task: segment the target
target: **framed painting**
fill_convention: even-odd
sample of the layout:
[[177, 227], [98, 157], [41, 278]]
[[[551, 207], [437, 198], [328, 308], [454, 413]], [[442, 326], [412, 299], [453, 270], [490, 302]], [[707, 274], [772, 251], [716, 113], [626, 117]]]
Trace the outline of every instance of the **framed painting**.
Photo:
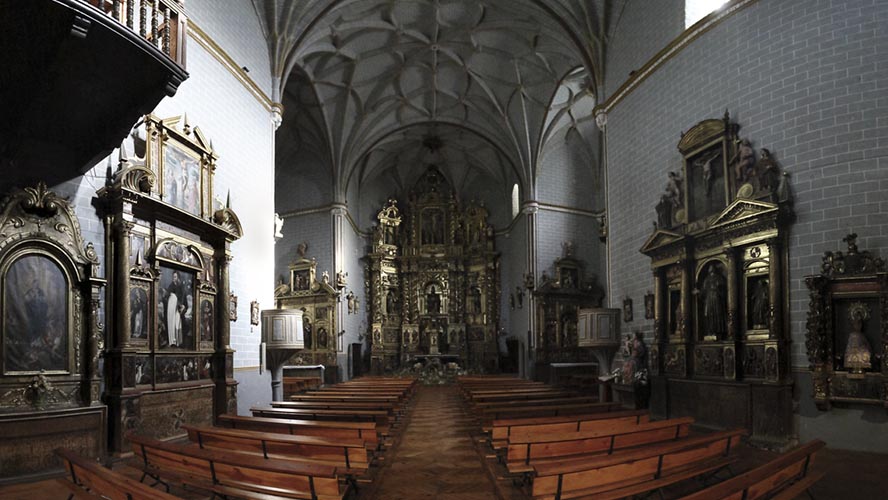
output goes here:
[[3, 371], [5, 375], [37, 373], [67, 373], [69, 369], [69, 341], [72, 324], [70, 300], [71, 289], [68, 278], [59, 263], [47, 255], [37, 253], [25, 255], [14, 260], [5, 271], [3, 279]]
[[130, 294], [130, 336], [132, 340], [143, 340], [147, 342], [149, 329], [149, 297], [150, 283], [131, 279]]
[[200, 318], [199, 325], [200, 333], [199, 337], [201, 348], [207, 348], [212, 349], [214, 337], [214, 316], [215, 312], [214, 301], [212, 296], [202, 295], [200, 302]]
[[195, 304], [195, 275], [193, 271], [188, 271], [160, 264], [160, 279], [157, 291], [157, 313], [156, 317], [158, 346], [163, 349], [171, 348], [186, 349], [193, 349], [195, 344], [194, 332]]
[[164, 201], [194, 215], [201, 215], [201, 160], [199, 156], [189, 149], [174, 141], [167, 141], [164, 148], [162, 175], [162, 194]]
[[237, 321], [237, 306], [238, 300], [237, 296], [232, 293], [229, 296], [229, 319], [232, 323]]

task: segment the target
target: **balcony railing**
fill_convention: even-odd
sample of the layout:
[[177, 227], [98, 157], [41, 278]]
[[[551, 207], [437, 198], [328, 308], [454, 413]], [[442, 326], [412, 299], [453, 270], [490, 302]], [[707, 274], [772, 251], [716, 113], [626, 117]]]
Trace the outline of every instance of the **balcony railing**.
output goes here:
[[131, 30], [147, 41], [174, 61], [181, 67], [185, 68], [185, 50], [187, 34], [187, 19], [183, 11], [183, 6], [181, 2], [174, 0], [86, 0], [92, 5]]

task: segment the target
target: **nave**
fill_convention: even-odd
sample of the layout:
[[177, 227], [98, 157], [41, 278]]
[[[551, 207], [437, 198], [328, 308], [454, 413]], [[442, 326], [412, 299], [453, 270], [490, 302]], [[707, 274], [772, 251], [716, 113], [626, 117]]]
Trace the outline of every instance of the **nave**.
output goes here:
[[[412, 379], [367, 378], [290, 395], [287, 401], [252, 409], [254, 417], [222, 416], [215, 427], [183, 425], [189, 438], [167, 443], [132, 434], [128, 436], [134, 452], [107, 469], [66, 449], [56, 453], [66, 464], [66, 478], [0, 488], [3, 499], [64, 498], [120, 498], [201, 499], [216, 495], [230, 498], [283, 499], [474, 499], [627, 498], [655, 494], [667, 499], [768, 498], [877, 498], [884, 479], [871, 476], [852, 482], [848, 480], [871, 455], [845, 452], [831, 453], [817, 440], [778, 454], [745, 446], [745, 430], [710, 432], [694, 427], [691, 417], [653, 421], [646, 410], [634, 410], [560, 388], [510, 377], [462, 377], [456, 385], [422, 386]], [[865, 470], [878, 471], [878, 462], [870, 462]]]

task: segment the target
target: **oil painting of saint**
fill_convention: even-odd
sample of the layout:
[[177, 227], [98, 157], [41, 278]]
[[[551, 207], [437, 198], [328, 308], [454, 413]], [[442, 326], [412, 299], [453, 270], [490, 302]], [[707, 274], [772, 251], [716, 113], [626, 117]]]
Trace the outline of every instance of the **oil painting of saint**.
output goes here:
[[69, 328], [67, 295], [69, 288], [66, 277], [59, 265], [44, 255], [29, 255], [18, 259], [10, 266], [3, 280], [4, 326], [4, 354], [3, 367], [5, 373], [15, 372], [64, 371], [68, 370], [68, 336]]
[[158, 318], [157, 318], [159, 337], [161, 347], [173, 347], [190, 348], [193, 344], [194, 306], [194, 278], [193, 273], [173, 269], [161, 266], [160, 286], [158, 288]]

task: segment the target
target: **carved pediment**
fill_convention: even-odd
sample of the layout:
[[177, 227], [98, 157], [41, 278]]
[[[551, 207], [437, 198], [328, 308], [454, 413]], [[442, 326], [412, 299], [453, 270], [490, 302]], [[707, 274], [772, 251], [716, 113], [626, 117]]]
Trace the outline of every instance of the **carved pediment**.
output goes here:
[[654, 250], [682, 240], [683, 236], [682, 234], [666, 230], [658, 229], [646, 240], [640, 251], [643, 253], [647, 253]]
[[727, 113], [725, 119], [708, 119], [700, 122], [683, 134], [678, 144], [679, 151], [684, 155], [722, 135], [727, 131]]
[[777, 205], [772, 203], [760, 201], [744, 199], [737, 199], [722, 211], [712, 222], [709, 226], [712, 228], [752, 218], [759, 217], [766, 214], [770, 215], [776, 213], [778, 209]]

